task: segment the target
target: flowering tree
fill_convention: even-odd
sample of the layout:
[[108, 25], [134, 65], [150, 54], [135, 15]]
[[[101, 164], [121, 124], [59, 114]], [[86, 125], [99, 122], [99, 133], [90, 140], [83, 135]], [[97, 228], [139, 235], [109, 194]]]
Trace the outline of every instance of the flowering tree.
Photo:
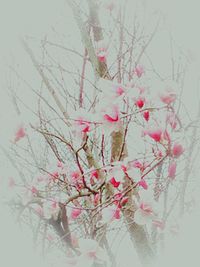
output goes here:
[[[149, 65], [143, 63], [142, 58], [158, 27], [157, 24], [151, 35], [146, 36], [135, 21], [131, 30], [125, 26], [125, 10], [121, 9], [111, 1], [106, 2], [87, 0], [87, 6], [77, 5], [76, 1], [67, 0], [68, 5], [71, 9], [81, 37], [83, 53], [50, 41], [46, 37], [42, 42], [42, 58], [41, 62], [36, 58], [28, 42], [22, 39], [22, 43], [30, 59], [42, 82], [39, 91], [30, 86], [38, 101], [38, 107], [34, 114], [37, 118], [35, 123], [20, 125], [15, 134], [12, 147], [24, 169], [17, 167], [21, 181], [10, 179], [10, 187], [17, 189], [18, 201], [14, 204], [20, 207], [20, 212], [38, 219], [48, 242], [54, 242], [57, 235], [62, 246], [67, 248], [66, 266], [116, 266], [115, 258], [111, 248], [110, 235], [112, 227], [116, 233], [119, 227], [126, 227], [133, 245], [143, 266], [149, 265], [155, 260], [156, 254], [164, 244], [164, 234], [175, 205], [181, 194], [184, 210], [184, 193], [187, 183], [181, 189], [176, 175], [182, 169], [181, 160], [186, 149], [183, 143], [183, 125], [179, 113], [180, 103], [176, 88], [173, 84], [162, 82], [157, 93], [147, 82], [154, 71], [149, 71]], [[110, 18], [110, 28], [106, 29], [102, 27], [98, 10], [101, 6]], [[79, 65], [70, 70], [65, 67], [63, 61], [72, 59], [63, 55], [65, 50]], [[54, 48], [61, 57], [59, 62], [54, 57], [54, 52], [49, 53]], [[13, 99], [19, 113], [18, 98]], [[176, 232], [175, 225], [171, 225], [171, 231]], [[177, 76], [177, 84], [181, 81], [181, 77]], [[177, 186], [180, 190], [176, 191]]]

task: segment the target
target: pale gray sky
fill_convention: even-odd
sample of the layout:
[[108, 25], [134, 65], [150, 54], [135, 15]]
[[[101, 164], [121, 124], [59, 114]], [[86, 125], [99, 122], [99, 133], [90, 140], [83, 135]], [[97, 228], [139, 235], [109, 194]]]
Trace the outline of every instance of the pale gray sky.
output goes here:
[[[0, 0], [0, 88], [0, 124], [4, 129], [0, 131], [1, 142], [4, 142], [8, 134], [11, 134], [10, 128], [7, 121], [7, 113], [11, 114], [8, 98], [6, 95], [6, 85], [5, 81], [6, 67], [11, 61], [13, 55], [15, 63], [18, 61], [20, 63], [25, 62], [19, 57], [23, 56], [23, 52], [18, 41], [18, 37], [28, 34], [39, 38], [51, 31], [51, 27], [60, 23], [62, 16], [68, 16], [69, 12], [64, 0]], [[147, 13], [156, 10], [162, 12], [166, 19], [166, 27], [172, 34], [176, 42], [186, 53], [193, 56], [193, 60], [188, 71], [185, 84], [184, 95], [184, 100], [188, 107], [193, 117], [197, 108], [197, 91], [200, 89], [196, 87], [197, 81], [200, 71], [200, 35], [199, 31], [200, 19], [199, 13], [200, 7], [200, 1], [196, 0], [140, 0], [147, 4]], [[13, 237], [7, 240], [5, 257], [4, 261], [9, 258], [11, 253], [14, 253], [16, 247], [21, 240], [15, 228]], [[163, 43], [158, 36], [156, 46], [152, 51], [155, 61], [159, 62], [159, 55], [156, 60], [156, 49], [160, 53], [163, 48]], [[6, 240], [8, 235], [3, 231], [6, 224], [5, 218], [0, 224], [0, 239]], [[11, 252], [9, 252], [9, 242], [13, 242], [14, 237], [15, 241], [14, 245], [10, 248]], [[14, 262], [10, 261], [5, 267], [13, 267]], [[70, 17], [65, 19], [70, 29]], [[0, 252], [5, 245], [0, 240]], [[21, 267], [27, 266], [25, 261], [21, 263]], [[31, 250], [27, 249], [29, 255], [31, 255]], [[14, 116], [12, 123], [16, 123]], [[10, 227], [13, 228], [14, 226], [11, 222]], [[190, 255], [191, 259], [195, 255]], [[8, 214], [6, 218], [10, 219]], [[0, 257], [0, 266], [2, 261]], [[14, 256], [17, 257], [16, 251]], [[184, 249], [188, 251], [188, 247]], [[182, 267], [186, 266], [182, 263]], [[66, 27], [64, 25], [62, 30]]]

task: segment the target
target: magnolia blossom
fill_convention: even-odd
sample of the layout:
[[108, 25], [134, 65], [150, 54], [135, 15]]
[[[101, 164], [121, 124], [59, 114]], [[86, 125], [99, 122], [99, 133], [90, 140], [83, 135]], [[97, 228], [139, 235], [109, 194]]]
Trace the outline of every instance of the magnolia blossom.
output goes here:
[[144, 97], [139, 97], [136, 102], [136, 106], [141, 109], [144, 105], [145, 104], [145, 100]]
[[138, 183], [138, 185], [142, 187], [143, 189], [147, 190], [148, 188], [148, 186], [145, 180], [143, 179], [141, 179]]
[[73, 219], [73, 220], [78, 218], [82, 212], [81, 208], [73, 208], [71, 212], [71, 219]]
[[107, 108], [107, 109], [102, 111], [103, 115], [103, 127], [104, 131], [108, 131], [110, 133], [114, 131], [118, 131], [119, 130], [121, 126], [121, 122], [120, 118], [119, 109], [117, 105], [113, 105]]
[[115, 201], [114, 204], [120, 209], [128, 202], [129, 198], [125, 196], [124, 197], [122, 193], [116, 193], [114, 196]]
[[160, 93], [160, 98], [162, 102], [168, 105], [172, 103], [176, 100], [176, 93], [170, 90], [168, 90], [164, 91], [161, 95]]
[[93, 199], [94, 206], [97, 206], [99, 204], [100, 198], [100, 194], [95, 194], [94, 197], [94, 201]]
[[123, 96], [127, 92], [127, 88], [122, 84], [112, 81], [100, 78], [98, 82], [97, 83], [97, 87], [102, 91], [104, 100], [105, 101], [109, 102], [108, 101], [112, 102], [112, 99], [114, 102], [116, 98], [119, 98]]
[[63, 163], [60, 161], [57, 162], [57, 167], [60, 168], [62, 168], [63, 170], [64, 166]]
[[25, 130], [22, 126], [20, 127], [19, 127], [15, 134], [15, 137], [14, 142], [16, 143], [17, 142], [26, 136], [26, 134]]
[[96, 53], [97, 57], [100, 62], [106, 62], [107, 52], [108, 54], [107, 50], [107, 46], [103, 40], [99, 41], [97, 44]]
[[138, 160], [134, 160], [130, 162], [129, 165], [130, 166], [134, 168], [138, 169], [142, 172], [147, 168], [148, 164], [147, 162], [142, 162]]
[[69, 181], [70, 181], [72, 185], [77, 186], [75, 187], [79, 190], [83, 188], [84, 187], [83, 182], [83, 178], [81, 172], [78, 170], [73, 170], [73, 172], [72, 170], [70, 174]]
[[135, 213], [134, 216], [134, 222], [140, 225], [144, 225], [149, 223], [156, 219], [156, 204], [154, 200], [153, 199], [153, 192], [151, 192], [148, 190], [142, 190], [144, 191], [139, 191], [140, 200], [138, 208]]
[[75, 137], [77, 137], [81, 139], [82, 136], [91, 132], [95, 127], [96, 123], [98, 123], [96, 115], [94, 113], [90, 113], [85, 110], [86, 109], [81, 108], [80, 109], [76, 111], [72, 110], [69, 110], [72, 120], [72, 133], [73, 133]]
[[181, 156], [184, 151], [184, 149], [182, 145], [178, 143], [175, 143], [172, 149], [172, 153], [174, 157], [179, 158], [177, 157]]
[[144, 225], [152, 221], [155, 217], [155, 216], [152, 206], [150, 204], [145, 202], [141, 202], [139, 207], [136, 211], [134, 215], [134, 220], [137, 224], [142, 225]]
[[144, 111], [143, 114], [144, 119], [148, 122], [150, 117], [150, 115], [149, 111]]
[[161, 141], [162, 134], [163, 132], [161, 128], [153, 128], [148, 130], [147, 129], [146, 134], [150, 136], [154, 141], [159, 142]]
[[118, 219], [116, 220], [120, 219], [121, 215], [120, 216], [121, 210], [120, 212], [120, 207], [116, 206], [117, 205], [114, 205], [107, 207], [103, 209], [102, 214], [103, 221], [106, 223], [110, 222], [116, 219]]
[[174, 178], [176, 174], [176, 162], [174, 161], [170, 163], [168, 169], [168, 177], [170, 178]]
[[139, 78], [145, 73], [144, 68], [143, 66], [139, 65], [135, 68], [134, 72], [137, 76]]
[[[111, 182], [111, 179], [113, 183], [117, 182], [121, 183], [123, 181], [124, 177], [124, 173], [123, 169], [120, 164], [118, 165], [117, 165], [111, 168], [108, 168], [108, 174], [107, 172], [108, 180], [110, 180]], [[112, 179], [113, 178], [115, 179]]]
[[97, 53], [97, 58], [98, 58], [100, 62], [106, 62], [107, 53], [107, 49], [103, 47], [98, 49], [97, 50], [96, 55]]
[[75, 120], [75, 126], [78, 131], [82, 133], [88, 133], [91, 129], [91, 125], [90, 120], [88, 120], [87, 116], [79, 115]]
[[176, 129], [177, 125], [177, 119], [175, 114], [173, 113], [168, 113], [166, 118], [166, 122], [170, 124], [168, 125], [170, 125], [172, 129]]
[[113, 176], [110, 180], [110, 183], [114, 186], [112, 187], [118, 188], [120, 184], [120, 182], [116, 181], [114, 177]]

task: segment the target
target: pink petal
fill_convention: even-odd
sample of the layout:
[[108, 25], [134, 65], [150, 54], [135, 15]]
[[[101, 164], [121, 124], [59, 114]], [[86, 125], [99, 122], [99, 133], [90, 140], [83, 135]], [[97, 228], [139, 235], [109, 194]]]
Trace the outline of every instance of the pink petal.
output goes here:
[[82, 212], [82, 210], [80, 209], [74, 208], [73, 210], [72, 208], [71, 217], [73, 219], [75, 219], [79, 217]]
[[97, 170], [93, 170], [91, 173], [91, 177], [93, 178], [94, 176], [97, 180], [98, 179], [99, 175]]
[[184, 152], [184, 150], [181, 144], [175, 143], [172, 149], [173, 156], [177, 158], [178, 157]]
[[148, 188], [148, 186], [145, 180], [143, 179], [141, 179], [138, 183], [139, 186], [143, 187], [143, 189], [147, 190]]
[[171, 139], [169, 134], [167, 130], [166, 129], [163, 133], [163, 138], [167, 141], [169, 142], [167, 143], [171, 143]]
[[34, 195], [38, 193], [38, 189], [37, 191], [36, 187], [32, 186], [31, 191], [33, 195], [34, 193]]
[[158, 129], [148, 131], [148, 135], [157, 142], [160, 142], [162, 134], [162, 130], [158, 128]]
[[139, 98], [136, 102], [136, 104], [138, 108], [142, 108], [144, 106], [145, 102], [144, 98]]
[[113, 216], [113, 218], [118, 219], [120, 219], [120, 209], [118, 208], [114, 211]]
[[139, 78], [144, 74], [144, 70], [143, 66], [139, 65], [135, 68], [135, 71], [134, 71], [138, 78]]
[[145, 212], [145, 213], [150, 215], [153, 214], [153, 209], [152, 208], [149, 204], [142, 202], [140, 205], [140, 209]]
[[94, 204], [95, 206], [98, 205], [98, 204], [100, 200], [100, 194], [95, 194], [94, 199]]
[[60, 161], [58, 161], [57, 166], [59, 168], [63, 168], [63, 163]]
[[150, 114], [149, 111], [144, 111], [143, 116], [146, 121], [149, 121]]
[[114, 117], [109, 116], [111, 115], [105, 114], [104, 117], [105, 120], [111, 123], [113, 122], [117, 122], [119, 119], [118, 115], [117, 115]]
[[119, 86], [118, 88], [117, 86], [116, 92], [118, 96], [120, 96], [125, 92], [123, 88]]
[[174, 162], [171, 162], [168, 168], [168, 174], [169, 178], [174, 178], [176, 174], [176, 162], [172, 161]]
[[140, 168], [138, 169], [142, 168], [142, 162], [141, 164], [138, 160], [134, 160], [131, 165], [135, 168]]
[[123, 197], [120, 203], [123, 207], [128, 201], [130, 199], [128, 197], [124, 197], [124, 199]]
[[120, 182], [117, 182], [113, 176], [110, 180], [110, 183], [116, 188], [118, 188], [120, 184]]
[[168, 91], [160, 95], [160, 98], [162, 102], [169, 105], [170, 104], [176, 100], [176, 94], [174, 92], [170, 92]]
[[25, 137], [26, 135], [25, 129], [22, 127], [20, 127], [15, 134], [15, 140], [13, 141], [17, 142], [21, 139]]

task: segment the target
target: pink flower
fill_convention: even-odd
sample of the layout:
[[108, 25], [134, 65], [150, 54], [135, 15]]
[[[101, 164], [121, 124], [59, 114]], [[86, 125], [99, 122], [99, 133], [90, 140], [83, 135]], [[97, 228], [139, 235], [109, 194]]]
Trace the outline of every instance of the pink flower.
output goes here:
[[174, 157], [178, 158], [184, 151], [184, 149], [181, 144], [175, 143], [172, 149], [172, 153]]
[[81, 175], [80, 171], [78, 170], [74, 171], [72, 171], [71, 176], [72, 181], [75, 182], [80, 179]]
[[51, 175], [50, 173], [50, 178], [54, 181], [56, 181], [59, 177], [59, 173], [57, 171], [53, 172]]
[[57, 162], [57, 167], [59, 168], [63, 168], [64, 167], [62, 162], [60, 161]]
[[36, 187], [34, 186], [33, 185], [31, 189], [30, 189], [33, 195], [37, 195], [38, 191]]
[[164, 92], [165, 93], [160, 94], [160, 98], [162, 102], [168, 105], [175, 101], [176, 99], [176, 94], [173, 92], [168, 90]]
[[166, 122], [169, 123], [172, 129], [176, 129], [177, 125], [177, 119], [175, 114], [171, 113], [170, 113], [167, 115]]
[[113, 176], [110, 180], [110, 183], [114, 186], [112, 187], [118, 188], [120, 184], [120, 182], [117, 182]]
[[137, 76], [139, 78], [143, 75], [145, 71], [144, 72], [144, 67], [140, 65], [139, 65], [135, 68], [134, 72]]
[[138, 98], [138, 100], [136, 102], [137, 107], [141, 109], [144, 105], [145, 103], [145, 99], [142, 97]]
[[91, 128], [90, 130], [90, 124], [91, 126], [90, 122], [89, 122], [83, 118], [78, 118], [76, 121], [78, 127], [79, 125], [80, 130], [82, 133], [86, 133], [90, 132]]
[[118, 208], [117, 207], [115, 211], [114, 209], [113, 216], [113, 218], [118, 219], [120, 219], [120, 209]]
[[99, 175], [97, 170], [93, 170], [91, 173], [91, 178], [95, 178], [98, 179]]
[[169, 178], [174, 178], [176, 174], [176, 162], [172, 161], [174, 162], [171, 162], [168, 168], [168, 174]]
[[129, 198], [127, 197], [123, 197], [122, 193], [116, 193], [114, 196], [114, 200], [115, 200], [114, 204], [119, 208], [120, 208], [125, 205], [128, 201]]
[[143, 189], [147, 190], [148, 188], [148, 186], [145, 180], [143, 179], [141, 179], [138, 183], [138, 185], [142, 187]]
[[73, 219], [77, 219], [80, 215], [82, 212], [82, 210], [77, 208], [73, 208], [71, 212], [71, 218]]
[[100, 62], [106, 62], [107, 53], [107, 49], [104, 47], [102, 47], [98, 49], [97, 52], [97, 57]]
[[163, 136], [162, 136], [164, 140], [165, 140], [169, 143], [171, 143], [171, 139], [169, 134], [167, 130], [166, 129], [163, 133]]
[[119, 111], [118, 106], [115, 105], [108, 107], [106, 111], [105, 109], [103, 112], [103, 126], [105, 126], [105, 129], [103, 130], [110, 130], [111, 132], [114, 131], [118, 131], [121, 125], [120, 117], [119, 116]]
[[122, 97], [127, 91], [127, 89], [123, 84], [101, 78], [100, 78], [97, 84], [97, 87], [102, 91], [104, 99], [110, 103], [114, 102], [117, 98]]
[[118, 122], [119, 118], [119, 116], [117, 112], [113, 115], [110, 115], [106, 114], [105, 113], [104, 118], [107, 122], [112, 123]]
[[153, 214], [153, 209], [152, 208], [148, 203], [142, 202], [140, 205], [140, 209], [147, 214]]
[[17, 142], [26, 136], [26, 133], [24, 128], [22, 127], [20, 127], [15, 134], [15, 137], [14, 142]]
[[135, 160], [131, 162], [131, 164], [134, 168], [138, 168], [141, 169], [142, 167], [142, 163], [137, 160]]
[[123, 95], [125, 91], [123, 87], [121, 86], [116, 86], [116, 92], [117, 96], [119, 96]]
[[123, 197], [120, 203], [120, 206], [123, 206], [128, 202], [129, 198], [127, 197]]
[[100, 194], [98, 193], [99, 194], [95, 194], [94, 199], [94, 204], [95, 206], [99, 204], [100, 198]]
[[146, 121], [149, 121], [150, 114], [149, 111], [144, 111], [143, 116]]
[[153, 129], [148, 131], [147, 134], [153, 139], [157, 142], [160, 142], [161, 140], [162, 134], [162, 130], [159, 128], [155, 129]]
[[143, 225], [147, 224], [147, 223], [152, 221], [154, 217], [154, 212], [150, 204], [149, 204], [145, 202], [141, 202], [140, 206], [139, 207], [136, 211], [134, 215], [134, 219], [135, 223], [140, 224], [138, 225]]

